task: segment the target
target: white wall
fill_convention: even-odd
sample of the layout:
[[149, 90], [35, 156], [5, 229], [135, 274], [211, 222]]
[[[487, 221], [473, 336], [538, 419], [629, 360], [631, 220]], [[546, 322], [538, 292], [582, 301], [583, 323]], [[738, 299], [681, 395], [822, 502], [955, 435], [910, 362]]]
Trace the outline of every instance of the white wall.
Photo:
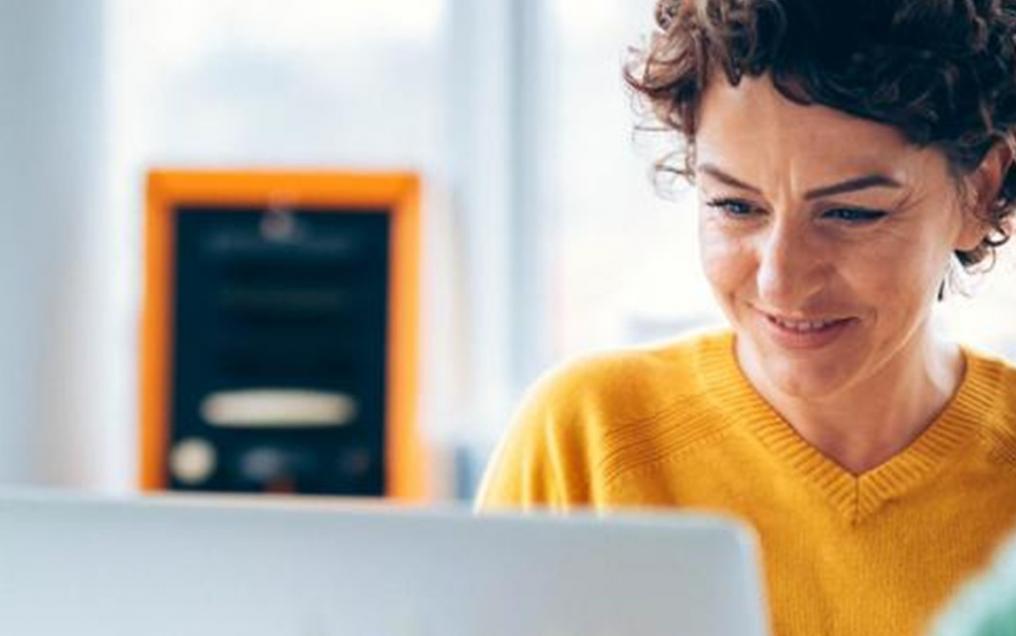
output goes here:
[[0, 478], [0, 483], [95, 484], [101, 480], [104, 393], [92, 389], [103, 377], [102, 352], [92, 335], [102, 330], [104, 289], [101, 259], [94, 258], [102, 250], [105, 117], [104, 105], [103, 3], [74, 0], [7, 0], [0, 2], [0, 184], [0, 213], [5, 227], [0, 236]]

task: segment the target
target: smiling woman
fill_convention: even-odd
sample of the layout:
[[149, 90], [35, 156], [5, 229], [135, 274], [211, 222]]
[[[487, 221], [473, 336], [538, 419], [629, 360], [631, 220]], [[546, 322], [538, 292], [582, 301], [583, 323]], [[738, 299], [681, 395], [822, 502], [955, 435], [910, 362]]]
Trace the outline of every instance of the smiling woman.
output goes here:
[[680, 152], [659, 162], [659, 170], [689, 178], [699, 194], [699, 240], [703, 271], [731, 326], [725, 331], [681, 337], [673, 342], [579, 360], [550, 373], [532, 390], [489, 467], [478, 501], [479, 508], [548, 506], [560, 510], [649, 505], [721, 511], [754, 524], [763, 544], [775, 630], [779, 634], [917, 634], [960, 582], [984, 563], [1016, 519], [1016, 370], [1009, 363], [942, 339], [930, 320], [953, 267], [987, 267], [1008, 235], [1016, 188], [1013, 153], [1016, 123], [1016, 1], [925, 2], [914, 0], [663, 0], [656, 9], [658, 30], [627, 72], [628, 81], [660, 123], [683, 141]]
[[[757, 390], [795, 425], [796, 431], [856, 475], [873, 468], [909, 445], [945, 405], [959, 384], [964, 364], [958, 348], [937, 343], [928, 317], [954, 252], [969, 253], [980, 245], [987, 232], [984, 221], [962, 202], [946, 156], [936, 148], [915, 146], [894, 128], [819, 105], [804, 106], [785, 99], [768, 79], [745, 79], [737, 86], [715, 81], [702, 97], [701, 121], [696, 134], [697, 178], [702, 202], [700, 238], [705, 273], [737, 334], [738, 362]], [[985, 197], [998, 192], [1002, 152], [995, 152], [978, 170]]]

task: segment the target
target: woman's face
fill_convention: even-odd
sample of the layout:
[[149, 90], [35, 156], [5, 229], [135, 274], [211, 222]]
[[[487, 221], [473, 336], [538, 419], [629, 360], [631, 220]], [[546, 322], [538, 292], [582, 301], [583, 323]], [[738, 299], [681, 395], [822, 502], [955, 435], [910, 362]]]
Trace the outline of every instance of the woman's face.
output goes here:
[[827, 396], [885, 370], [889, 364], [913, 362], [927, 350], [926, 324], [953, 249], [971, 249], [981, 241], [982, 226], [962, 210], [960, 196], [941, 151], [913, 147], [895, 129], [820, 106], [805, 107], [786, 100], [764, 76], [733, 87], [724, 81], [714, 81], [703, 97], [696, 143], [696, 178], [699, 191], [701, 255], [705, 272], [737, 335], [742, 366], [760, 372], [768, 383], [788, 394], [800, 397]]

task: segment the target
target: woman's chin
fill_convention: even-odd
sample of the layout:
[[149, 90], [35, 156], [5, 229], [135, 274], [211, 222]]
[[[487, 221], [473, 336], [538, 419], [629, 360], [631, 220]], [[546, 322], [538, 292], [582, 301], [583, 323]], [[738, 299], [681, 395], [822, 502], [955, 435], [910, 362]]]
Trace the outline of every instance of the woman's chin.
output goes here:
[[771, 387], [789, 397], [805, 399], [821, 399], [837, 393], [850, 383], [850, 379], [853, 375], [848, 368], [847, 361], [842, 359], [835, 361], [809, 361], [798, 358], [790, 359], [779, 359], [775, 356], [769, 356], [762, 363], [764, 373]]

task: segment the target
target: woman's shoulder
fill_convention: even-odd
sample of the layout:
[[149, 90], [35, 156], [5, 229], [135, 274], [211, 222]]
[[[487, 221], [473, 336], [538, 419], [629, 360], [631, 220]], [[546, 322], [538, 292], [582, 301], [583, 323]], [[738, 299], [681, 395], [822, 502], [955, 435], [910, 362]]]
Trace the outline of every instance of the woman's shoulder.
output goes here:
[[591, 411], [609, 414], [613, 420], [642, 420], [652, 417], [655, 411], [671, 408], [682, 402], [702, 395], [706, 389], [701, 370], [706, 360], [714, 356], [727, 354], [732, 345], [732, 334], [725, 329], [686, 334], [676, 338], [628, 348], [596, 352], [572, 358], [547, 372], [536, 381], [527, 394], [524, 404], [558, 412]]
[[709, 331], [637, 347], [588, 354], [570, 360], [544, 374], [527, 392], [488, 469], [481, 500], [483, 506], [505, 503], [578, 505], [594, 501], [615, 466], [626, 465], [626, 458], [647, 456], [656, 445], [668, 444], [667, 440], [692, 441], [694, 436], [685, 435], [686, 424], [710, 408], [701, 368], [706, 359], [729, 352], [733, 337], [726, 331]]
[[962, 345], [967, 368], [964, 384], [968, 390], [997, 404], [1004, 404], [1008, 407], [1012, 407], [1012, 415], [1016, 415], [1016, 363], [1012, 360], [997, 353], [967, 345]]
[[969, 412], [976, 419], [981, 438], [992, 447], [992, 456], [1004, 457], [1016, 467], [1016, 363], [998, 354], [965, 345], [963, 349], [967, 365], [966, 377], [956, 401], [963, 410]]

